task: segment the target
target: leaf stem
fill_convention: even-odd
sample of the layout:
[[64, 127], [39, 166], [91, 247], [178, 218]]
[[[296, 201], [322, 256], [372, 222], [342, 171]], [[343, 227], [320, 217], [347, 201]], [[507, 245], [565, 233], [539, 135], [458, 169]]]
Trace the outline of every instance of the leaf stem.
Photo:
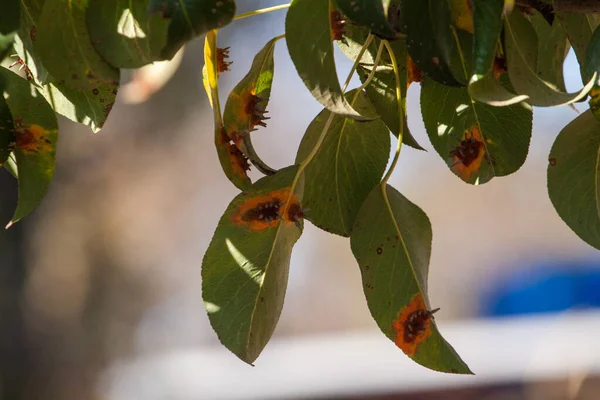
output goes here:
[[399, 131], [395, 156], [391, 165], [383, 179], [381, 186], [385, 187], [391, 175], [397, 164], [399, 158], [403, 140], [403, 129], [404, 125], [403, 122], [404, 112], [402, 104], [401, 84], [398, 65], [392, 49], [387, 40], [382, 40], [382, 42], [385, 46], [390, 56], [395, 76], [396, 84], [396, 93], [398, 108], [399, 122]]
[[233, 20], [237, 20], [257, 15], [268, 13], [270, 12], [288, 8], [290, 7], [291, 3], [286, 3], [288, 4], [284, 4], [265, 8], [256, 10], [249, 12], [237, 15], [233, 18]]

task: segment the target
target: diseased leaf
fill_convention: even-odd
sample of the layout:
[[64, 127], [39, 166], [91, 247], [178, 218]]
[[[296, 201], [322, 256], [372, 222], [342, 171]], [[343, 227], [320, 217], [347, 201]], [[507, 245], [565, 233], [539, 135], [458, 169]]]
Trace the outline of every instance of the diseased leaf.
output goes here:
[[600, 122], [595, 119], [592, 112], [588, 110], [569, 123], [559, 134], [554, 143], [550, 153], [547, 175], [548, 192], [555, 209], [564, 222], [583, 240], [594, 247], [600, 249], [600, 177], [598, 173], [598, 166], [600, 158]]
[[541, 79], [557, 88], [559, 91], [566, 92], [565, 84], [563, 74], [563, 67], [564, 61], [569, 49], [568, 41], [564, 29], [560, 23], [556, 22], [551, 25], [549, 25], [546, 19], [538, 12], [534, 10], [532, 15], [529, 18], [537, 34], [538, 44], [537, 74]]
[[240, 194], [230, 203], [221, 219], [204, 257], [202, 265], [202, 292], [211, 325], [224, 345], [242, 360], [250, 364], [257, 358], [271, 337], [282, 310], [287, 285], [292, 247], [301, 235], [300, 204], [302, 200], [302, 181], [297, 183], [297, 166], [282, 169], [275, 175], [262, 178], [245, 192]]
[[[384, 51], [378, 68], [371, 82], [365, 89], [376, 113], [388, 127], [393, 134], [397, 137], [399, 133], [399, 120], [395, 77], [389, 55]], [[409, 75], [412, 71], [408, 68], [409, 62], [405, 42], [401, 40], [389, 42], [394, 52], [401, 79], [401, 92], [404, 111], [403, 122], [403, 143], [419, 150], [424, 150], [414, 138], [408, 126], [406, 114], [406, 93], [410, 82]], [[368, 35], [368, 29], [353, 26], [349, 26], [344, 35], [345, 43], [338, 41], [338, 45], [344, 54], [354, 62]], [[372, 68], [381, 40], [376, 37], [372, 42], [363, 56], [362, 61], [357, 69], [357, 73], [362, 83], [365, 82]]]
[[438, 371], [465, 374], [473, 374], [452, 347], [440, 334], [432, 314], [427, 294], [427, 280], [431, 250], [432, 234], [431, 225], [425, 213], [388, 184], [382, 184], [373, 189], [359, 211], [351, 238], [352, 251], [360, 267], [364, 291], [371, 314], [383, 333], [414, 361], [428, 368]]
[[400, 11], [401, 23], [405, 28], [407, 36], [406, 40], [410, 56], [419, 68], [430, 78], [449, 86], [463, 86], [462, 82], [456, 79], [448, 65], [450, 61], [451, 51], [454, 41], [451, 28], [450, 12], [446, 1], [428, 0], [419, 1], [402, 1]]
[[504, 0], [473, 0], [473, 23], [474, 27], [473, 50], [473, 74], [470, 78], [468, 89], [471, 96], [477, 100], [495, 106], [505, 106], [518, 103], [529, 98], [525, 95], [516, 95], [504, 88], [496, 76], [496, 72], [494, 68], [498, 44], [501, 32], [504, 7]]
[[247, 158], [236, 146], [231, 140], [224, 126], [220, 106], [218, 88], [218, 65], [216, 41], [217, 39], [217, 31], [208, 31], [205, 39], [204, 54], [205, 63], [203, 71], [203, 82], [213, 109], [214, 125], [214, 139], [220, 163], [227, 178], [237, 187], [242, 190], [246, 189], [251, 185], [251, 181], [247, 174], [250, 167]]
[[561, 92], [544, 81], [537, 75], [537, 52], [538, 46], [536, 34], [530, 22], [518, 12], [512, 12], [505, 22], [505, 36], [508, 70], [511, 83], [516, 91], [529, 96], [528, 102], [533, 105], [548, 107], [574, 103], [586, 97], [595, 82], [591, 79], [582, 90], [574, 93], [567, 93]]
[[473, 14], [472, 0], [449, 0], [448, 4], [451, 12], [452, 21], [456, 27], [467, 32], [472, 33], [474, 32]]
[[39, 61], [39, 57], [35, 45], [38, 37], [37, 28], [43, 5], [39, 0], [24, 0], [22, 4], [23, 10], [19, 34], [15, 39], [15, 48], [18, 54], [28, 66], [35, 81], [38, 85], [38, 89], [50, 104], [54, 111], [73, 121], [87, 125], [95, 132], [99, 131], [104, 125], [115, 102], [119, 84], [98, 81], [94, 88], [73, 87], [61, 80], [54, 79]]
[[[236, 5], [234, 0], [148, 0], [148, 11], [151, 15], [156, 13], [169, 23], [167, 41], [161, 52], [162, 59], [171, 59], [184, 44], [188, 41], [211, 30], [221, 28], [232, 21], [236, 10]], [[162, 34], [160, 29], [156, 32], [152, 31], [151, 35]], [[161, 40], [161, 38], [154, 38], [151, 40]]]
[[353, 119], [362, 120], [373, 119], [369, 116], [362, 116], [350, 106], [344, 97], [338, 78], [334, 61], [333, 38], [331, 23], [331, 14], [333, 10], [329, 1], [321, 0], [293, 0], [287, 14], [285, 28], [288, 51], [300, 77], [315, 98], [330, 111]]
[[260, 169], [264, 169], [268, 174], [272, 171], [269, 167], [265, 166], [255, 153], [251, 140], [251, 131], [255, 130], [257, 126], [266, 126], [265, 120], [269, 118], [265, 115], [270, 96], [274, 72], [274, 63], [273, 54], [276, 42], [282, 37], [276, 37], [268, 42], [255, 57], [249, 72], [236, 86], [228, 97], [223, 117], [225, 127], [229, 137], [243, 153], [251, 159], [255, 165], [260, 165]]
[[426, 79], [422, 82], [421, 99], [421, 108], [426, 130], [434, 147], [452, 171], [465, 182], [475, 184], [484, 184], [496, 176], [505, 176], [518, 170], [526, 159], [532, 131], [532, 108], [524, 103], [515, 104], [505, 107], [495, 107], [472, 101], [466, 88], [453, 88], [442, 85], [430, 79]]
[[390, 6], [390, 0], [336, 0], [336, 4], [347, 17], [351, 21], [361, 26], [367, 27], [374, 33], [382, 37], [389, 39], [397, 38], [397, 34], [391, 25], [388, 21], [388, 10]]
[[34, 48], [41, 61], [56, 81], [70, 88], [82, 90], [88, 90], [99, 89], [98, 84], [107, 84], [116, 88], [119, 83], [119, 70], [110, 65], [97, 53], [92, 45], [87, 28], [85, 16], [88, 0], [83, 0], [75, 2], [68, 0], [45, 0], [40, 17], [36, 24], [37, 30]]
[[[380, 181], [388, 161], [390, 145], [390, 137], [388, 129], [380, 119], [364, 122], [357, 122], [335, 114], [323, 143], [304, 172], [306, 180], [304, 195], [304, 203], [307, 207], [306, 218], [325, 231], [344, 236], [349, 236], [358, 210], [369, 193]], [[296, 159], [296, 164], [301, 163], [313, 149], [332, 112], [324, 109], [309, 125], [300, 145]], [[372, 113], [372, 107], [365, 93], [358, 94], [354, 89], [346, 95], [349, 100], [359, 112]]]
[[39, 204], [44, 197], [54, 174], [55, 166], [56, 143], [58, 136], [58, 126], [55, 114], [45, 100], [33, 90], [28, 82], [5, 68], [0, 68], [0, 73], [5, 83], [5, 91], [6, 101], [13, 117], [16, 142], [14, 153], [18, 167], [19, 185], [19, 196], [17, 208], [8, 226], [18, 221], [33, 211]]
[[86, 20], [92, 44], [98, 53], [113, 66], [121, 68], [138, 68], [155, 61], [164, 60], [160, 53], [167, 43], [167, 34], [169, 22], [157, 13], [149, 14], [147, 11], [150, 0], [89, 0], [89, 5], [86, 12]]

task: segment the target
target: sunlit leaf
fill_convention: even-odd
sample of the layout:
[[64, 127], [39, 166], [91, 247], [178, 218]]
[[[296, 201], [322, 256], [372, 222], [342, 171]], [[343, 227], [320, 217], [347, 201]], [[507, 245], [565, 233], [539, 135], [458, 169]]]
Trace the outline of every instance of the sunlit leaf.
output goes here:
[[85, 15], [88, 1], [84, 0], [75, 2], [68, 0], [45, 0], [39, 19], [36, 24], [37, 30], [34, 47], [43, 64], [56, 81], [70, 88], [89, 91], [100, 90], [99, 84], [105, 84], [117, 88], [119, 81], [119, 70], [107, 63], [96, 51], [92, 45], [87, 28]]
[[[306, 218], [322, 229], [328, 232], [349, 237], [358, 210], [369, 193], [380, 181], [388, 161], [390, 148], [390, 137], [388, 129], [380, 119], [364, 122], [358, 122], [335, 114], [324, 141], [316, 154], [304, 172], [306, 180], [304, 195], [304, 202], [307, 208]], [[296, 159], [297, 165], [305, 159], [317, 142], [332, 112], [324, 109], [309, 125], [300, 145]], [[347, 93], [347, 98], [358, 112], [373, 113], [372, 107], [365, 93], [358, 94], [354, 102], [356, 90]]]
[[410, 56], [420, 69], [425, 72], [428, 77], [449, 86], [462, 86], [463, 84], [456, 79], [448, 65], [450, 61], [450, 56], [454, 41], [451, 29], [451, 17], [446, 1], [430, 0], [421, 0], [419, 1], [402, 1], [400, 11], [401, 23], [405, 28], [407, 36], [406, 40]]
[[230, 203], [221, 219], [204, 257], [202, 265], [202, 287], [203, 297], [210, 321], [221, 342], [244, 362], [251, 363], [258, 357], [272, 335], [282, 310], [287, 284], [292, 247], [301, 235], [301, 221], [297, 215], [301, 213], [302, 183], [296, 184], [297, 167], [289, 167], [272, 176], [265, 177], [256, 182], [249, 190], [239, 195]]
[[427, 280], [431, 250], [432, 234], [431, 225], [425, 213], [391, 186], [384, 184], [373, 189], [362, 206], [356, 220], [351, 238], [352, 251], [360, 267], [364, 291], [371, 314], [383, 333], [414, 361], [428, 368], [438, 371], [465, 374], [471, 374], [470, 369], [440, 334], [434, 319], [430, 312], [435, 306], [430, 305], [427, 293]]
[[37, 39], [37, 26], [42, 10], [44, 4], [44, 0], [21, 0], [21, 22], [17, 37], [15, 41], [15, 49], [17, 53], [24, 61], [30, 70], [37, 83], [42, 84], [47, 84], [51, 77], [34, 50], [34, 43]]
[[388, 21], [388, 10], [390, 6], [390, 0], [336, 0], [337, 5], [349, 20], [361, 26], [368, 27], [374, 33], [382, 37], [389, 39], [393, 39], [398, 35]]
[[526, 158], [531, 137], [532, 123], [532, 111], [530, 106], [524, 103], [515, 104], [505, 107], [495, 107], [472, 100], [466, 88], [453, 88], [442, 85], [430, 79], [426, 79], [422, 82], [421, 99], [421, 109], [426, 130], [433, 146], [454, 173], [464, 181], [473, 184], [484, 184], [496, 176], [504, 176], [519, 170]]
[[598, 173], [600, 156], [600, 122], [595, 119], [591, 111], [586, 111], [568, 124], [559, 134], [552, 147], [549, 158], [548, 175], [548, 190], [550, 198], [558, 214], [573, 231], [583, 240], [594, 247], [600, 249], [600, 177]]
[[147, 11], [150, 0], [88, 0], [89, 4], [86, 14], [86, 20], [92, 44], [101, 56], [113, 66], [123, 68], [137, 68], [155, 61], [162, 60], [161, 52], [167, 43], [167, 31], [170, 23], [157, 13], [149, 14]]
[[348, 104], [343, 94], [338, 78], [334, 59], [333, 36], [331, 25], [331, 14], [333, 10], [329, 1], [319, 0], [293, 0], [287, 15], [285, 26], [287, 47], [291, 58], [301, 79], [312, 94], [319, 102], [332, 112], [351, 118], [361, 120], [372, 119], [369, 117], [362, 116]]
[[537, 75], [538, 47], [536, 33], [530, 21], [518, 12], [514, 12], [505, 20], [505, 36], [508, 71], [511, 83], [517, 92], [529, 96], [528, 102], [533, 105], [545, 107], [563, 105], [573, 103], [585, 98], [594, 84], [593, 80], [589, 81], [582, 90], [574, 93], [567, 93], [561, 92], [544, 81]]
[[205, 63], [203, 71], [203, 82], [213, 109], [214, 131], [214, 139], [220, 163], [227, 178], [237, 187], [242, 190], [248, 188], [251, 183], [250, 179], [247, 174], [250, 167], [246, 157], [231, 140], [223, 124], [223, 120], [220, 106], [218, 88], [217, 49], [216, 45], [217, 31], [209, 31], [206, 36], [204, 50], [204, 55]]
[[257, 156], [252, 145], [250, 132], [260, 126], [266, 126], [265, 120], [269, 118], [265, 115], [270, 96], [274, 72], [274, 63], [273, 54], [276, 42], [282, 37], [276, 37], [268, 42], [255, 57], [249, 72], [236, 86], [228, 97], [223, 117], [224, 123], [227, 133], [234, 143], [257, 165], [266, 172], [270, 170]]
[[5, 94], [7, 102], [13, 117], [16, 143], [14, 153], [18, 167], [19, 183], [19, 196], [17, 208], [10, 222], [9, 226], [32, 212], [39, 204], [44, 197], [54, 174], [55, 166], [56, 143], [58, 136], [58, 126], [55, 113], [42, 97], [31, 86], [27, 81], [4, 68], [0, 68], [0, 73], [5, 83]]
[[[220, 28], [230, 23], [233, 19], [236, 9], [236, 4], [234, 0], [148, 0], [148, 12], [151, 14], [157, 14], [165, 20], [168, 24], [168, 30], [167, 41], [161, 52], [162, 59], [171, 59], [183, 45], [188, 41], [211, 30]], [[159, 34], [162, 30], [160, 29], [156, 32], [152, 31], [151, 35]], [[161, 38], [156, 38], [152, 40], [161, 40]]]

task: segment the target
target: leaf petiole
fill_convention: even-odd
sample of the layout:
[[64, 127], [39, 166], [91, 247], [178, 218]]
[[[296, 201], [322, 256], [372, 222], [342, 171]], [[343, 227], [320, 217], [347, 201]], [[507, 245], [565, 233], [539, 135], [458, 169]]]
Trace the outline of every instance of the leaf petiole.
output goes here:
[[399, 74], [399, 70], [395, 56], [392, 49], [387, 40], [383, 40], [382, 42], [385, 46], [390, 56], [395, 76], [396, 84], [396, 93], [398, 108], [398, 113], [400, 121], [399, 125], [399, 129], [396, 152], [394, 158], [390, 167], [387, 172], [382, 181], [381, 187], [385, 188], [386, 184], [390, 177], [398, 161], [400, 154], [402, 144], [403, 140], [403, 115], [401, 87], [401, 83]]
[[290, 7], [291, 3], [286, 3], [288, 4], [283, 4], [281, 5], [264, 8], [241, 14], [238, 15], [233, 18], [233, 20], [237, 20], [257, 15], [268, 13], [270, 12], [288, 8]]

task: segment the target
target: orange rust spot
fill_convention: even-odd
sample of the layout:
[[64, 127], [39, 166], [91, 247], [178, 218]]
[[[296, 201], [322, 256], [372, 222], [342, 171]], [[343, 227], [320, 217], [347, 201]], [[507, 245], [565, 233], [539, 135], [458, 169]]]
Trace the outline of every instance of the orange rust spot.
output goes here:
[[450, 153], [453, 158], [453, 164], [451, 169], [465, 181], [469, 181], [472, 174], [478, 171], [485, 156], [485, 147], [478, 124], [474, 124], [471, 129], [463, 134], [461, 141]]
[[53, 133], [46, 130], [42, 127], [38, 125], [26, 125], [21, 122], [23, 121], [16, 121], [17, 128], [15, 134], [15, 140], [17, 148], [26, 153], [47, 152], [51, 152], [53, 149], [52, 142], [49, 137]]
[[409, 87], [412, 82], [417, 82], [417, 83], [421, 82], [422, 78], [422, 72], [414, 62], [410, 56], [407, 57], [408, 76], [407, 87]]
[[[253, 197], [245, 201], [231, 217], [232, 222], [236, 225], [246, 227], [252, 231], [260, 231], [278, 226], [279, 222], [283, 221], [287, 224], [297, 224], [297, 213], [300, 209], [300, 205], [295, 195], [290, 192], [290, 188], [283, 188], [271, 192], [267, 194]], [[290, 202], [287, 212], [284, 212], [288, 198]]]
[[421, 294], [417, 293], [411, 300], [409, 304], [400, 311], [398, 317], [393, 323], [393, 328], [396, 333], [395, 344], [406, 354], [411, 357], [415, 354], [420, 344], [424, 342], [431, 334], [430, 319], [432, 319], [431, 313], [427, 308]]

